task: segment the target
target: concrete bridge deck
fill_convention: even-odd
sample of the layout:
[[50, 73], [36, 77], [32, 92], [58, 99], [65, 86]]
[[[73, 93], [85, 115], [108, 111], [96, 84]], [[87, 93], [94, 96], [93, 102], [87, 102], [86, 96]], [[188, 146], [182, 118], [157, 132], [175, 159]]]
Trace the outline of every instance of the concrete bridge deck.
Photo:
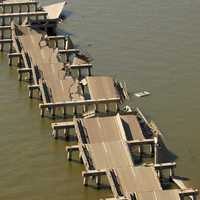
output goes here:
[[[66, 1], [64, 1], [48, 5], [44, 6], [41, 7], [38, 0], [28, 0], [30, 1], [24, 0], [4, 0], [0, 1], [0, 7], [6, 8], [4, 7], [10, 7], [12, 11], [8, 11], [5, 9], [4, 8], [1, 16], [4, 17], [8, 17], [9, 13], [11, 17], [14, 16], [20, 16], [22, 12], [22, 8], [26, 5], [28, 9], [25, 10], [28, 11], [23, 13], [27, 13], [23, 15], [25, 16], [30, 14], [29, 13], [31, 10], [31, 6], [34, 6], [34, 13], [40, 12], [44, 11], [47, 15], [47, 20], [58, 20], [63, 10], [65, 5], [66, 5]], [[14, 7], [19, 7], [18, 12], [14, 10]], [[33, 13], [33, 8], [32, 11]], [[1, 14], [1, 10], [0, 12]]]
[[131, 140], [144, 141], [146, 137], [136, 116], [132, 114], [128, 115], [119, 115], [114, 116], [106, 117], [95, 117], [84, 119], [75, 120], [76, 125], [76, 131], [78, 135], [79, 140], [79, 144], [84, 143], [88, 151], [90, 159], [92, 160], [93, 170], [101, 171], [105, 170], [106, 172], [111, 171], [113, 172], [118, 181], [118, 185], [113, 186], [113, 180], [108, 177], [109, 182], [115, 198], [123, 197], [126, 199], [136, 198], [138, 200], [145, 200], [149, 199], [154, 200], [158, 199], [161, 200], [169, 199], [174, 200], [180, 199], [179, 192], [180, 194], [180, 190], [166, 191], [163, 190], [157, 173], [154, 166], [135, 165], [132, 159], [132, 156], [126, 140], [131, 139], [126, 136], [130, 136], [130, 131], [132, 136]]
[[[73, 115], [76, 116], [78, 106], [81, 106], [84, 114], [92, 104], [92, 110], [99, 111], [99, 107], [103, 105], [105, 111], [103, 116], [96, 116], [95, 113], [91, 113], [84, 118], [74, 118], [74, 122], [63, 122], [52, 125], [55, 131], [74, 127], [78, 138], [78, 144], [67, 148], [67, 152], [79, 151], [86, 170], [83, 174], [85, 186], [89, 177], [95, 177], [98, 185], [100, 181], [101, 176], [106, 175], [114, 196], [112, 199], [127, 200], [180, 200], [189, 199], [197, 200], [198, 190], [188, 189], [174, 177], [174, 171], [175, 163], [162, 163], [160, 164], [156, 162], [157, 148], [157, 136], [155, 135], [158, 131], [152, 131], [153, 124], [147, 126], [150, 130], [146, 131], [142, 126], [139, 117], [133, 113], [122, 115], [117, 112], [119, 105], [123, 99], [120, 84], [116, 84], [111, 77], [99, 76], [91, 76], [91, 64], [86, 60], [82, 56], [69, 39], [66, 41], [64, 36], [46, 36], [43, 32], [33, 29], [33, 24], [47, 31], [46, 22], [50, 21], [50, 26], [55, 28], [65, 4], [65, 2], [58, 3], [40, 8], [37, 1], [14, 0], [0, 1], [0, 9], [1, 50], [3, 50], [4, 44], [10, 44], [10, 49], [9, 58], [15, 57], [19, 58], [19, 74], [28, 73], [31, 84], [29, 88], [40, 90], [43, 102], [40, 106], [43, 117], [45, 109], [52, 111], [52, 115], [55, 116], [55, 108], [62, 108], [66, 114], [66, 106], [74, 107]], [[154, 155], [154, 162], [148, 165], [144, 163], [136, 164], [133, 158], [138, 154], [142, 157], [145, 145], [148, 145], [151, 156]], [[169, 178], [173, 180], [177, 184], [179, 189], [167, 190], [163, 190], [162, 183], [163, 170], [170, 168]], [[110, 104], [114, 104], [114, 113], [118, 113], [112, 116], [108, 115]], [[11, 29], [12, 38], [4, 38], [4, 32]], [[58, 49], [58, 39], [64, 40], [63, 49]], [[88, 75], [81, 75], [81, 69], [88, 69]], [[66, 54], [66, 60], [62, 62], [59, 54]], [[17, 22], [20, 26], [14, 24], [13, 20], [16, 16], [18, 18]], [[78, 75], [72, 75], [72, 70], [78, 70]], [[51, 45], [52, 39], [57, 45]], [[17, 6], [17, 11], [13, 8]], [[25, 11], [21, 8], [25, 6]], [[136, 152], [131, 151], [136, 148]], [[35, 19], [31, 19], [34, 15]]]
[[[39, 83], [43, 98], [43, 106], [42, 108], [46, 106], [46, 108], [64, 107], [71, 103], [77, 104], [77, 106], [84, 106], [88, 104], [97, 104], [103, 101], [105, 106], [110, 103], [118, 104], [121, 99], [120, 92], [116, 86], [112, 78], [105, 76], [90, 76], [89, 70], [88, 75], [84, 76], [80, 75], [81, 70], [84, 70], [87, 66], [90, 70], [90, 64], [85, 67], [86, 61], [80, 57], [78, 53], [74, 55], [72, 60], [69, 60], [67, 64], [60, 61], [59, 52], [57, 48], [48, 46], [51, 42], [49, 38], [45, 39], [41, 39], [44, 37], [42, 32], [39, 32], [27, 26], [13, 26], [13, 30], [12, 39], [16, 52], [18, 53], [22, 52], [23, 62], [25, 63], [29, 62], [29, 65], [25, 66], [27, 68], [31, 68], [35, 86]], [[76, 70], [79, 74], [71, 75], [72, 70]], [[82, 108], [83, 112], [88, 109]], [[27, 56], [23, 56], [24, 53]]]

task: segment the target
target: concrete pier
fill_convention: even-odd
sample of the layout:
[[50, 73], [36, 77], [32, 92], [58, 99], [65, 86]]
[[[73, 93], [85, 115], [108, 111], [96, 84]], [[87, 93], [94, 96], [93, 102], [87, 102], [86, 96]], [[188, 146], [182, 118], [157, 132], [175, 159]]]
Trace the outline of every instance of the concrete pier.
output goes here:
[[[61, 21], [60, 16], [66, 2], [56, 3], [48, 6], [40, 7], [38, 1], [27, 1], [1, 1], [0, 6], [0, 50], [4, 51], [8, 44], [8, 52], [9, 66], [14, 66], [15, 60], [17, 60], [17, 69], [19, 81], [24, 81], [28, 82], [28, 95], [32, 100], [36, 95], [40, 100], [39, 107], [41, 117], [48, 117], [54, 120], [60, 120], [51, 124], [52, 128], [52, 136], [57, 140], [62, 133], [67, 140], [70, 128], [74, 130], [77, 140], [75, 145], [69, 142], [66, 148], [67, 158], [70, 161], [74, 160], [75, 156], [84, 164], [85, 169], [82, 173], [83, 183], [86, 187], [94, 183], [100, 189], [104, 177], [109, 185], [113, 194], [113, 199], [124, 200], [183, 200], [189, 197], [194, 200], [197, 200], [198, 190], [194, 189], [188, 189], [175, 175], [176, 162], [162, 163], [158, 163], [158, 147], [160, 144], [160, 138], [161, 132], [153, 121], [149, 122], [141, 111], [137, 108], [132, 111], [125, 111], [122, 109], [124, 101], [129, 99], [128, 92], [125, 85], [109, 76], [100, 76], [96, 75], [92, 72], [93, 64], [90, 63], [86, 56], [81, 53], [80, 49], [77, 49], [68, 35], [57, 35], [51, 33], [55, 32], [57, 23]], [[174, 189], [164, 189], [164, 182], [166, 178], [178, 186]], [[9, 31], [10, 35], [6, 36], [6, 31]]]

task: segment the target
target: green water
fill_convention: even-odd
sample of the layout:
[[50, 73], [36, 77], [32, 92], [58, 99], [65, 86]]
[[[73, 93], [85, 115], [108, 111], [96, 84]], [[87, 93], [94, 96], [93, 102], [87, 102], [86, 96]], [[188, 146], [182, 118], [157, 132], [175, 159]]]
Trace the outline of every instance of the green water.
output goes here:
[[[143, 99], [137, 99], [132, 97], [130, 102], [132, 106], [139, 105], [142, 110], [158, 124], [164, 135], [169, 148], [177, 155], [177, 174], [191, 178], [189, 183], [200, 189], [200, 152], [199, 148], [200, 136], [200, 125], [199, 121], [200, 107], [199, 80], [200, 70], [200, 19], [200, 3], [196, 0], [192, 1], [180, 0], [169, 1], [151, 0], [124, 0], [94, 1], [84, 0], [71, 0], [67, 9], [70, 13], [68, 19], [59, 28], [71, 33], [73, 41], [90, 54], [94, 59], [95, 73], [111, 75], [118, 79], [125, 80], [131, 93], [143, 90], [151, 91], [152, 95]], [[67, 162], [64, 150], [66, 143], [62, 141], [54, 141], [49, 135], [50, 130], [49, 121], [39, 117], [38, 101], [28, 99], [27, 83], [19, 84], [16, 69], [8, 67], [6, 55], [1, 54], [0, 59], [0, 125], [1, 129], [0, 148], [0, 199], [5, 200], [62, 200], [66, 199], [75, 200], [97, 199], [112, 195], [108, 190], [98, 190], [91, 188], [83, 188], [81, 172], [84, 168], [79, 163]], [[42, 1], [45, 3], [54, 1]]]

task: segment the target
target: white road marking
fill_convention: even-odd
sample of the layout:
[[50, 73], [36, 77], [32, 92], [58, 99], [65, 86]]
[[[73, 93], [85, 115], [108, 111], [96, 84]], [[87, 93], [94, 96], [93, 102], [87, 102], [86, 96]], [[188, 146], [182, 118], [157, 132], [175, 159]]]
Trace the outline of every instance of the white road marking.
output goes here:
[[108, 152], [108, 150], [104, 142], [102, 144], [104, 149], [107, 154]]
[[102, 128], [101, 124], [99, 120], [99, 118], [97, 118], [97, 123], [100, 128]]
[[153, 193], [156, 200], [158, 200], [157, 196], [155, 192], [155, 190]]
[[62, 80], [60, 80], [61, 85], [64, 92], [64, 88]]

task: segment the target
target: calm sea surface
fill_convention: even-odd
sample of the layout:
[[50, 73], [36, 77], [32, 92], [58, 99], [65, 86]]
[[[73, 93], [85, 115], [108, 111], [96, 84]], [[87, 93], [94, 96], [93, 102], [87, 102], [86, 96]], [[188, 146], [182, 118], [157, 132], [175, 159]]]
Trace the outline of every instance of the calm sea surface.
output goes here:
[[[59, 27], [60, 31], [64, 30], [72, 35], [73, 41], [88, 54], [94, 58], [95, 73], [110, 75], [117, 79], [125, 80], [131, 93], [143, 90], [151, 91], [152, 95], [143, 99], [131, 98], [130, 105], [139, 106], [150, 118], [154, 120], [163, 132], [168, 146], [177, 156], [177, 174], [190, 177], [190, 184], [200, 189], [200, 175], [199, 171], [200, 165], [200, 124], [199, 120], [200, 112], [200, 18], [200, 2], [196, 0], [191, 1], [183, 0], [164, 1], [158, 0], [112, 0], [106, 1], [92, 0], [71, 0], [65, 11], [69, 18]], [[79, 163], [67, 162], [64, 150], [66, 143], [62, 141], [55, 141], [49, 136], [50, 130], [49, 120], [39, 118], [38, 101], [28, 99], [27, 83], [18, 84], [16, 68], [8, 68], [6, 55], [0, 54], [0, 148], [0, 200], [78, 200], [97, 199], [111, 195], [110, 190], [96, 190], [92, 188], [83, 188], [81, 172], [84, 168]], [[45, 4], [53, 1], [42, 0]]]

